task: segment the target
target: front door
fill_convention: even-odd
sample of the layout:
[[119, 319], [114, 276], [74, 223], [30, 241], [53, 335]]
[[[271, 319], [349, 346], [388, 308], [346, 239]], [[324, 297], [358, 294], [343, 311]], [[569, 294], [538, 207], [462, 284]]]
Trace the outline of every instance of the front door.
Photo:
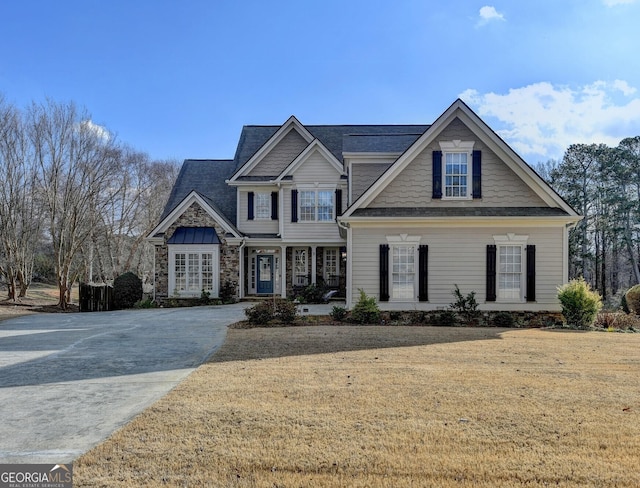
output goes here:
[[273, 255], [258, 255], [258, 269], [257, 292], [259, 294], [269, 294], [273, 293]]

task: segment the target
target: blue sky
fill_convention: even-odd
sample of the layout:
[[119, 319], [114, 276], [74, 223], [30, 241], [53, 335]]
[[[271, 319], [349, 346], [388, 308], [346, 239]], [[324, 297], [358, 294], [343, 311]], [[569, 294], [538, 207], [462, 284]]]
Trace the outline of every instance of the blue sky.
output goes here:
[[19, 0], [0, 3], [0, 94], [20, 107], [49, 98], [60, 102], [73, 101], [91, 114], [92, 121], [115, 133], [119, 140], [158, 159], [232, 158], [243, 124], [281, 124], [293, 113], [303, 124], [431, 123], [459, 96], [531, 164], [561, 157], [568, 144], [599, 142], [615, 145], [624, 137], [640, 135], [640, 0], [451, 0], [444, 2], [417, 0], [228, 1], [224, 0], [81, 0]]

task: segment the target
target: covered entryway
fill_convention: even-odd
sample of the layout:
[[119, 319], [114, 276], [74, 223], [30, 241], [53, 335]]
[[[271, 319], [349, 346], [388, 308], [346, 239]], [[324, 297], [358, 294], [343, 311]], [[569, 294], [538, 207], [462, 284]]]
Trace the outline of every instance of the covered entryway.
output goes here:
[[257, 282], [257, 294], [272, 294], [274, 291], [274, 255], [264, 255], [260, 254], [257, 258], [258, 277]]

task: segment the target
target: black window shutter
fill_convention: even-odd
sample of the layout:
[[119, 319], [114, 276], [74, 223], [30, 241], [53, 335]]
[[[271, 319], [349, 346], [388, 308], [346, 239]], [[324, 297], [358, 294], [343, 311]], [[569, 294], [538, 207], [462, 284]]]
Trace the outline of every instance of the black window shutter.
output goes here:
[[526, 266], [527, 270], [526, 281], [526, 302], [532, 302], [536, 301], [536, 294], [535, 289], [536, 285], [535, 266], [535, 260], [536, 252], [535, 245], [528, 245], [526, 248], [526, 259], [527, 261]]
[[248, 220], [253, 220], [254, 218], [254, 192], [248, 192], [248, 200], [247, 198], [248, 204]]
[[341, 215], [342, 213], [342, 189], [336, 189], [335, 192], [335, 198], [336, 202], [335, 206], [336, 210], [336, 217]]
[[486, 260], [486, 301], [496, 301], [496, 245], [487, 245]]
[[433, 151], [432, 156], [432, 199], [442, 199], [442, 151]]
[[278, 192], [272, 192], [271, 195], [271, 219], [273, 220], [277, 220], [278, 218]]
[[380, 301], [389, 301], [389, 244], [381, 244], [380, 247], [380, 284], [379, 282], [380, 290]]
[[291, 193], [291, 222], [297, 222], [298, 220], [298, 190], [292, 188]]
[[474, 150], [472, 154], [472, 193], [473, 199], [478, 199], [482, 198], [481, 171], [481, 150]]
[[418, 297], [419, 301], [428, 301], [428, 245], [421, 245], [418, 247], [419, 255], [419, 292]]

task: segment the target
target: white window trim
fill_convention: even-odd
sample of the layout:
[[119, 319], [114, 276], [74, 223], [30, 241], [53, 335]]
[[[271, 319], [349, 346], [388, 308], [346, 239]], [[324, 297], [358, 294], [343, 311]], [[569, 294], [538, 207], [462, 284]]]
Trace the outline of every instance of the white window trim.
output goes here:
[[[264, 192], [260, 191], [259, 193], [257, 190], [254, 194], [254, 220], [271, 220], [272, 212], [272, 207], [271, 192]], [[259, 195], [266, 196], [267, 202], [267, 212], [266, 216], [258, 216], [258, 201]]]
[[[501, 303], [524, 303], [526, 290], [526, 271], [527, 267], [526, 258], [526, 248], [529, 236], [527, 235], [517, 235], [514, 233], [508, 233], [504, 235], [494, 235], [493, 237], [496, 248], [496, 302]], [[506, 298], [500, 296], [500, 246], [518, 246], [521, 248], [520, 295], [518, 298]]]
[[327, 274], [327, 268], [328, 260], [327, 262], [328, 252], [335, 252], [336, 257], [336, 261], [335, 265], [336, 267], [334, 276], [339, 279], [340, 275], [340, 248], [336, 247], [326, 247], [323, 251], [323, 278], [327, 281], [332, 275]]
[[[472, 155], [475, 142], [471, 141], [451, 140], [453, 141], [440, 141], [439, 143], [442, 153], [442, 181], [441, 185], [442, 191], [442, 200], [472, 200], [473, 164]], [[462, 197], [446, 196], [446, 153], [463, 153], [467, 154], [467, 195]]]
[[[335, 196], [336, 185], [316, 184], [312, 185], [297, 185], [298, 195], [298, 200], [297, 204], [298, 208], [298, 223], [307, 224], [335, 224], [336, 216], [336, 194]], [[332, 218], [329, 220], [318, 220], [318, 192], [322, 192], [322, 191], [331, 193], [332, 203]], [[315, 215], [314, 220], [302, 220], [302, 192], [315, 192]]]
[[215, 298], [219, 297], [220, 264], [219, 255], [219, 244], [199, 245], [193, 245], [185, 244], [181, 245], [169, 244], [168, 247], [169, 262], [168, 285], [168, 296], [197, 297], [201, 296], [201, 289], [193, 292], [184, 291], [176, 292], [175, 287], [175, 255], [183, 253], [188, 254], [193, 253], [197, 254], [212, 253], [212, 264], [213, 280], [211, 293], [211, 297]]
[[[389, 302], [397, 302], [412, 303], [418, 301], [418, 282], [419, 278], [418, 259], [418, 247], [421, 240], [421, 236], [411, 236], [407, 234], [401, 234], [394, 236], [386, 236], [387, 243], [389, 244], [389, 264], [388, 268], [389, 297]], [[393, 248], [400, 246], [414, 246], [414, 274], [413, 293], [411, 299], [405, 298], [393, 298]]]

